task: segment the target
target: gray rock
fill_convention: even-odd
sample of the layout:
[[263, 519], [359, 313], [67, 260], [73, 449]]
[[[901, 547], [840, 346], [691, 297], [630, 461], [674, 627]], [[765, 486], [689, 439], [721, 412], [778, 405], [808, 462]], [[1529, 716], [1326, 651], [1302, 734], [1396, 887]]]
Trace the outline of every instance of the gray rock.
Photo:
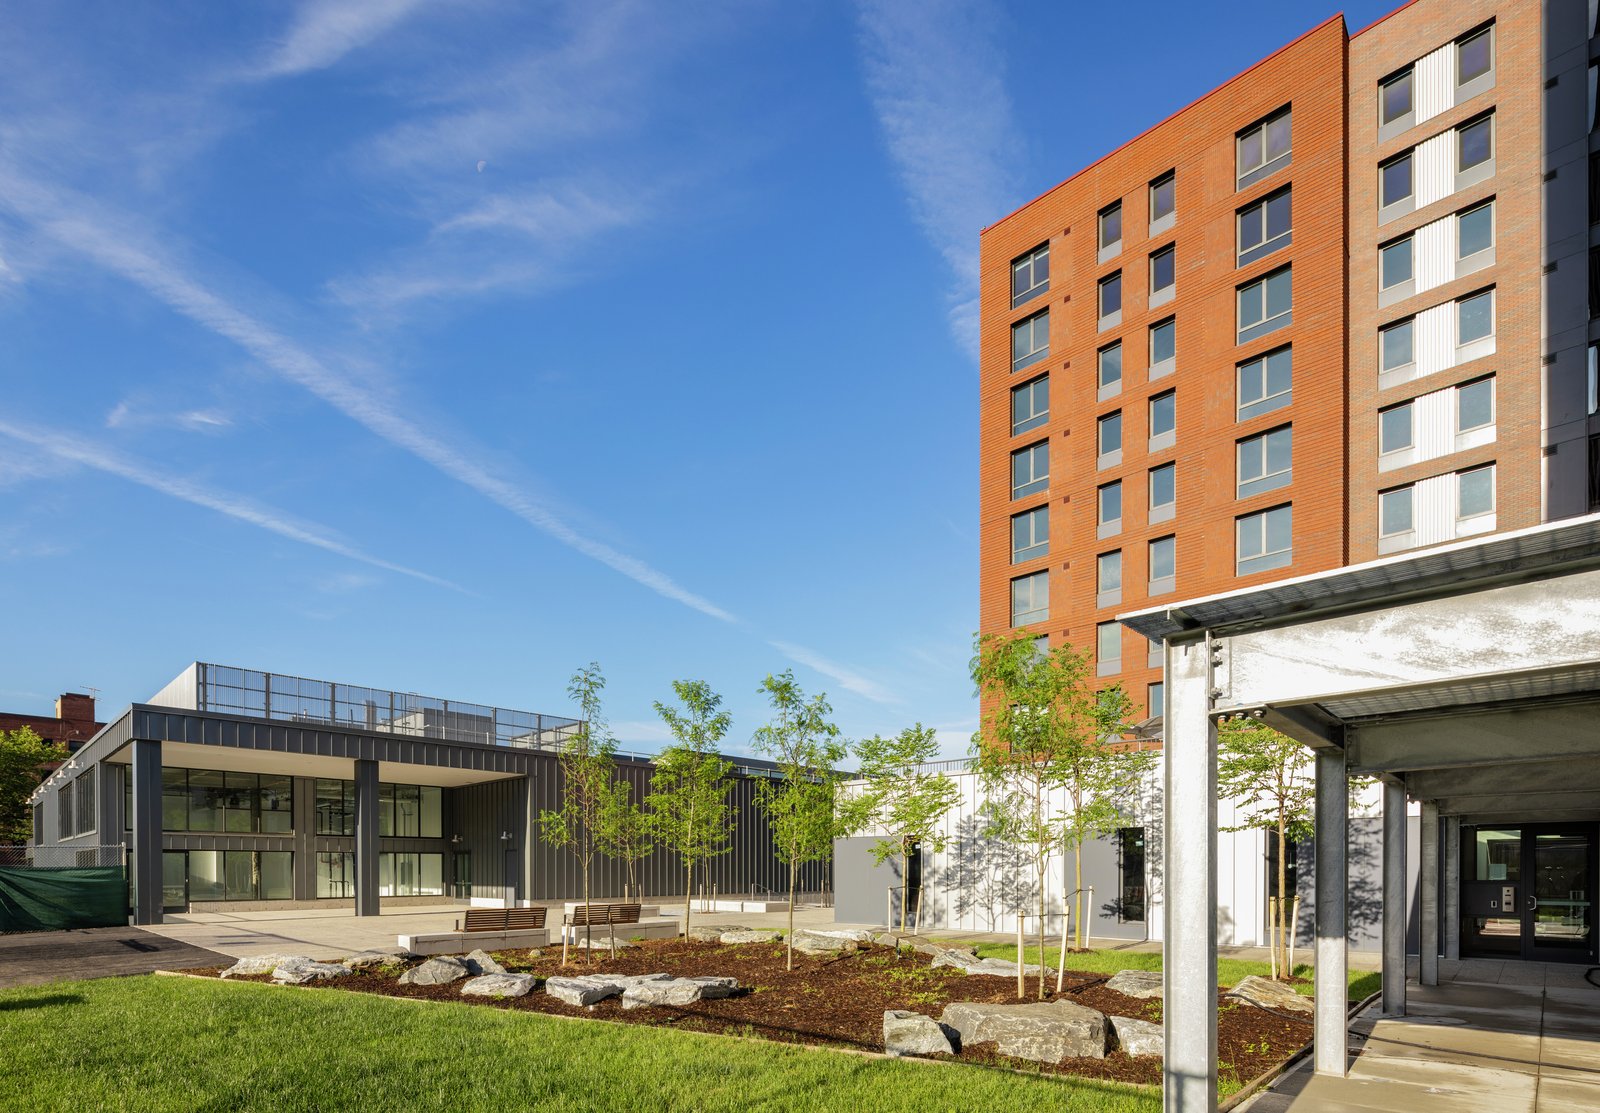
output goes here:
[[342, 964], [314, 962], [308, 959], [290, 959], [281, 964], [272, 971], [273, 982], [288, 985], [301, 985], [316, 981], [320, 981], [351, 974], [351, 968]]
[[1314, 1013], [1314, 1004], [1311, 998], [1296, 993], [1292, 987], [1265, 977], [1250, 975], [1241, 980], [1226, 996], [1242, 1000], [1262, 1008], [1280, 1012], [1292, 1012], [1310, 1015]]
[[[591, 940], [580, 937], [570, 941], [568, 945], [572, 948], [577, 950], [592, 949], [596, 951], [610, 951], [613, 945], [610, 935], [596, 934]], [[625, 939], [618, 937], [614, 944], [618, 951], [635, 945]]]
[[725, 945], [730, 945], [756, 943], [768, 943], [781, 940], [782, 932], [778, 930], [740, 928], [724, 932], [719, 938], [719, 942]]
[[395, 966], [404, 964], [406, 960], [397, 954], [379, 951], [363, 951], [344, 959], [344, 964], [354, 969], [362, 969], [377, 966]]
[[1140, 999], [1161, 998], [1163, 994], [1163, 976], [1161, 972], [1140, 970], [1122, 970], [1106, 982], [1106, 988], [1126, 996]]
[[647, 1006], [680, 1006], [704, 999], [716, 999], [730, 996], [739, 988], [737, 979], [726, 977], [703, 977], [673, 978], [636, 982], [625, 989], [622, 998], [623, 1008], [628, 1009]]
[[474, 973], [461, 958], [453, 956], [439, 956], [430, 959], [422, 964], [401, 974], [398, 980], [401, 984], [434, 985], [450, 984]]
[[225, 978], [233, 976], [270, 974], [281, 964], [297, 962], [308, 963], [314, 961], [309, 956], [274, 953], [240, 958], [232, 966], [220, 972], [220, 977]]
[[[990, 958], [978, 958], [970, 952], [955, 950], [945, 950], [935, 955], [931, 965], [935, 967], [945, 966], [960, 969], [965, 973], [1014, 978], [1017, 974], [1017, 964], [1006, 960]], [[1041, 968], [1035, 964], [1028, 964], [1022, 969], [1025, 976], [1037, 976]]]
[[529, 974], [514, 974], [501, 973], [483, 975], [471, 979], [462, 986], [461, 991], [462, 995], [497, 997], [520, 997], [529, 993], [537, 986], [539, 979]]
[[795, 952], [813, 956], [836, 956], [853, 953], [859, 949], [859, 945], [855, 940], [834, 935], [827, 935], [805, 931], [797, 931], [792, 942]]
[[1106, 1017], [1098, 1011], [1065, 1000], [1031, 1004], [956, 1003], [945, 1007], [940, 1022], [957, 1031], [963, 1047], [979, 1043], [994, 1042], [999, 1053], [1033, 1061], [1057, 1063], [1070, 1058], [1103, 1058], [1106, 1051]]
[[688, 932], [688, 937], [691, 941], [709, 943], [720, 943], [722, 935], [733, 932], [744, 932], [752, 929], [739, 925], [693, 925]]
[[802, 934], [822, 938], [829, 938], [849, 941], [859, 943], [872, 942], [874, 935], [873, 931], [862, 929], [823, 929], [809, 928], [797, 933], [797, 937]]
[[487, 952], [481, 949], [476, 949], [465, 956], [464, 963], [474, 975], [496, 975], [509, 972]]
[[954, 1054], [954, 1048], [944, 1028], [933, 1018], [920, 1013], [903, 1010], [886, 1010], [883, 1019], [884, 1046], [886, 1053], [893, 1056], [914, 1055]]
[[589, 1006], [624, 993], [631, 987], [643, 982], [666, 980], [672, 978], [667, 973], [629, 976], [599, 974], [568, 977], [551, 977], [546, 982], [545, 989], [548, 994], [566, 1003], [577, 1006]]
[[1112, 1043], [1131, 1056], [1162, 1056], [1164, 1052], [1164, 1036], [1162, 1026], [1145, 1020], [1116, 1016], [1107, 1016], [1112, 1033]]

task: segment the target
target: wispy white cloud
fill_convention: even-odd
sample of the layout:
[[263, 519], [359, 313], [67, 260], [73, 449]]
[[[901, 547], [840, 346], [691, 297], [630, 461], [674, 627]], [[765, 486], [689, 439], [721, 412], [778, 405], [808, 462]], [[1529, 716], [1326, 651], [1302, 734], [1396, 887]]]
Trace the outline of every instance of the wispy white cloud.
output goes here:
[[785, 656], [837, 682], [846, 690], [879, 704], [897, 704], [901, 701], [876, 682], [854, 669], [831, 660], [803, 646], [780, 640], [773, 640], [768, 643]]
[[184, 478], [168, 475], [137, 461], [70, 436], [29, 424], [17, 424], [0, 419], [0, 434], [49, 454], [54, 458], [116, 476], [158, 492], [343, 557], [457, 591], [465, 590], [450, 581], [367, 553], [339, 539], [321, 526], [301, 522], [282, 512], [234, 494], [211, 489]]
[[1021, 145], [1004, 82], [1005, 59], [998, 35], [1004, 19], [983, 0], [861, 0], [858, 10], [864, 70], [872, 103], [918, 224], [955, 275], [949, 316], [955, 337], [976, 360], [978, 345], [978, 242], [980, 229], [1002, 212], [1015, 191], [1009, 155]]
[[351, 52], [369, 44], [404, 20], [421, 6], [421, 0], [306, 0], [298, 9], [285, 35], [258, 64], [247, 71], [247, 76], [262, 79], [289, 77], [330, 67]]
[[146, 427], [174, 427], [188, 431], [206, 433], [220, 433], [232, 427], [233, 418], [217, 409], [190, 409], [174, 412], [139, 409], [128, 398], [118, 402], [107, 415], [104, 423], [106, 428], [119, 429]]

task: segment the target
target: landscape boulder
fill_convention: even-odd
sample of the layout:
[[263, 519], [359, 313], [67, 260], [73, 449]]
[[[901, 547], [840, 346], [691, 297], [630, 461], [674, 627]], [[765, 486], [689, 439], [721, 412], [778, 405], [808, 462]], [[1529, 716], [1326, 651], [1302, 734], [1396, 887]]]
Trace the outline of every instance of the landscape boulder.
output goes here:
[[1272, 1011], [1300, 1013], [1310, 1015], [1314, 1013], [1314, 1004], [1311, 998], [1296, 993], [1291, 986], [1265, 977], [1251, 975], [1244, 978], [1225, 995]]
[[604, 974], [550, 977], [544, 986], [547, 994], [568, 1004], [576, 1006], [590, 1006], [609, 998], [622, 995], [632, 986], [642, 982], [657, 981], [669, 979], [671, 975], [663, 973], [645, 975], [627, 976]]
[[704, 999], [718, 999], [730, 996], [739, 988], [737, 978], [700, 976], [699, 977], [667, 978], [637, 981], [625, 988], [622, 995], [623, 1008], [629, 1009], [647, 1006], [680, 1006]]
[[1161, 972], [1141, 970], [1122, 970], [1107, 981], [1105, 988], [1129, 997], [1141, 999], [1159, 998], [1163, 996], [1163, 976]]
[[782, 932], [775, 929], [760, 929], [736, 928], [722, 933], [719, 937], [719, 942], [725, 945], [774, 942], [782, 939]]
[[749, 929], [740, 925], [713, 925], [695, 925], [690, 928], [687, 936], [690, 941], [706, 943], [719, 943], [723, 935], [727, 933], [748, 931]]
[[285, 961], [273, 970], [272, 977], [275, 983], [289, 985], [301, 985], [352, 974], [351, 968], [343, 964], [318, 962], [307, 959], [296, 958]]
[[350, 956], [344, 960], [344, 964], [354, 969], [361, 969], [377, 966], [392, 966], [403, 965], [406, 960], [402, 955], [384, 951], [369, 951], [360, 952]]
[[240, 958], [232, 966], [220, 972], [220, 977], [227, 978], [234, 976], [246, 976], [270, 974], [278, 967], [286, 963], [299, 962], [308, 963], [314, 961], [309, 956], [274, 953]]
[[859, 949], [859, 944], [855, 939], [837, 934], [827, 934], [807, 930], [796, 932], [793, 941], [794, 950], [800, 953], [813, 956], [836, 956], [853, 953]]
[[1106, 1017], [1099, 1011], [1067, 1001], [1024, 1004], [954, 1003], [944, 1009], [939, 1021], [959, 1034], [962, 1047], [992, 1041], [1000, 1054], [1041, 1062], [1058, 1063], [1071, 1058], [1103, 1058], [1106, 1052], [1107, 1038]]
[[1160, 1056], [1164, 1054], [1164, 1038], [1162, 1025], [1139, 1019], [1109, 1015], [1107, 1019], [1110, 1024], [1114, 1045], [1133, 1057], [1149, 1055]]
[[[971, 952], [954, 949], [947, 949], [935, 954], [931, 965], [935, 967], [954, 967], [966, 973], [1015, 978], [1017, 973], [1017, 964], [1006, 960], [991, 958], [979, 958]], [[1029, 964], [1023, 967], [1024, 976], [1037, 976], [1041, 968], [1035, 964]]]
[[506, 969], [487, 952], [481, 949], [475, 949], [467, 955], [463, 961], [469, 970], [476, 975], [495, 975], [509, 973]]
[[453, 956], [437, 956], [401, 974], [398, 980], [400, 984], [431, 985], [445, 985], [473, 975], [474, 971], [469, 968], [463, 959]]
[[883, 1019], [884, 1052], [892, 1056], [916, 1055], [954, 1054], [954, 1048], [943, 1026], [933, 1018], [920, 1013], [904, 1010], [893, 1009], [885, 1011]]
[[530, 974], [518, 974], [500, 973], [480, 975], [469, 980], [461, 988], [462, 995], [495, 997], [499, 998], [524, 996], [536, 988], [539, 979]]

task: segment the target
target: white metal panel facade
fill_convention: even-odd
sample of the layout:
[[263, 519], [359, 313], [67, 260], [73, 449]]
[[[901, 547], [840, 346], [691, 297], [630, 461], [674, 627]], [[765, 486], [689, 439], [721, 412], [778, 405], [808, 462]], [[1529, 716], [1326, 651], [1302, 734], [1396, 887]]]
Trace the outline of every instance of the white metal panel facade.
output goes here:
[[1455, 131], [1451, 130], [1425, 140], [1417, 147], [1414, 164], [1415, 184], [1415, 206], [1419, 209], [1449, 196], [1455, 189]]
[[1454, 365], [1456, 344], [1456, 311], [1454, 301], [1424, 310], [1417, 315], [1414, 335], [1416, 374], [1418, 378], [1448, 369]]
[[1456, 235], [1456, 218], [1454, 214], [1425, 224], [1416, 230], [1413, 240], [1414, 269], [1414, 292], [1419, 293], [1447, 283], [1455, 277]]
[[1455, 91], [1455, 44], [1449, 43], [1418, 59], [1414, 67], [1415, 124], [1420, 124], [1454, 107]]
[[1452, 472], [1418, 481], [1414, 489], [1414, 544], [1418, 546], [1435, 544], [1455, 538], [1456, 477]]

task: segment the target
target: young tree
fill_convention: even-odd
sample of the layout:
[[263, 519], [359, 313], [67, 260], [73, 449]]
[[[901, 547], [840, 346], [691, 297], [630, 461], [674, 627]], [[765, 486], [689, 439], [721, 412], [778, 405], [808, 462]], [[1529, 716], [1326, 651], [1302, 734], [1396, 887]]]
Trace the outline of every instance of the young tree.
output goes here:
[[[1124, 804], [1149, 767], [1151, 756], [1118, 743], [1127, 728], [1129, 701], [1118, 685], [1095, 691], [1092, 656], [1063, 643], [1050, 652], [1039, 652], [1030, 634], [1009, 632], [979, 636], [971, 670], [983, 707], [980, 729], [972, 741], [976, 767], [987, 798], [990, 834], [1026, 848], [1034, 870], [1039, 945], [1042, 965], [1045, 940], [1048, 859], [1058, 845], [1073, 851], [1076, 865], [1078, 940], [1084, 940], [1084, 900], [1081, 881], [1082, 841], [1114, 830]], [[1041, 969], [1038, 993], [1043, 998], [1045, 981]]]
[[847, 826], [854, 831], [874, 826], [885, 833], [869, 849], [877, 865], [898, 854], [904, 895], [901, 904], [900, 931], [905, 931], [910, 900], [909, 855], [919, 845], [941, 852], [948, 842], [940, 823], [961, 796], [958, 786], [942, 773], [928, 774], [919, 768], [935, 758], [939, 749], [935, 730], [917, 724], [888, 739], [878, 736], [863, 740], [854, 747], [859, 766], [858, 777], [867, 784], [840, 807]]
[[1314, 829], [1315, 780], [1313, 755], [1305, 746], [1253, 718], [1235, 718], [1218, 724], [1218, 795], [1238, 801], [1239, 823], [1223, 829], [1232, 832], [1264, 828], [1274, 833], [1277, 841], [1277, 888], [1280, 913], [1269, 937], [1273, 970], [1292, 976], [1285, 963], [1292, 924], [1288, 913], [1282, 911], [1287, 894], [1287, 865], [1289, 844], [1309, 839]]
[[624, 896], [639, 900], [640, 890], [637, 878], [637, 864], [654, 851], [647, 818], [639, 804], [633, 801], [632, 785], [618, 777], [612, 781], [600, 803], [596, 840], [599, 851], [606, 856], [624, 862], [627, 875]]
[[587, 925], [591, 906], [591, 868], [598, 849], [604, 814], [612, 795], [614, 742], [603, 719], [600, 695], [605, 683], [599, 664], [594, 662], [574, 673], [566, 692], [580, 705], [583, 720], [556, 756], [562, 777], [562, 803], [560, 809], [542, 811], [538, 820], [542, 836], [548, 844], [569, 849], [577, 862], [582, 881], [582, 899], [585, 912], [586, 963], [592, 960], [592, 928]]
[[702, 680], [675, 680], [672, 685], [683, 710], [658, 701], [653, 705], [676, 741], [658, 756], [648, 799], [650, 829], [661, 844], [676, 852], [684, 864], [686, 897], [684, 930], [686, 939], [690, 928], [696, 866], [728, 851], [733, 831], [734, 812], [727, 802], [732, 764], [719, 757], [718, 746], [732, 724], [732, 716], [720, 708], [723, 699]]
[[23, 845], [31, 842], [32, 826], [32, 811], [27, 799], [43, 780], [43, 767], [49, 763], [67, 760], [68, 749], [61, 744], [45, 741], [29, 727], [24, 726], [12, 731], [0, 731], [0, 845]]
[[835, 789], [841, 778], [835, 769], [849, 751], [829, 717], [831, 710], [824, 693], [807, 699], [790, 669], [775, 677], [769, 674], [761, 686], [773, 708], [774, 719], [754, 732], [753, 749], [777, 763], [780, 777], [756, 783], [756, 802], [768, 819], [779, 855], [789, 864], [789, 905], [786, 967], [793, 969], [794, 905], [800, 866], [831, 855], [833, 840], [847, 830], [835, 808]]

